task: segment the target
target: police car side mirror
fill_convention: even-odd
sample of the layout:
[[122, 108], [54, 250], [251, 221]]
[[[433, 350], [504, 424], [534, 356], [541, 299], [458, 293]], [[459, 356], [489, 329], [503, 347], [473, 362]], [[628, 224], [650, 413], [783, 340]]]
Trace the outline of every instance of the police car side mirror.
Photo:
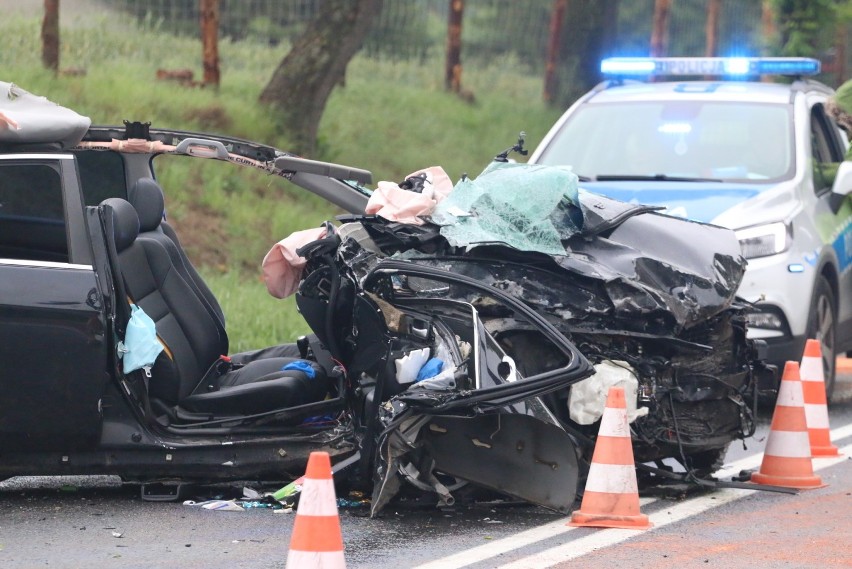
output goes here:
[[852, 192], [852, 161], [844, 161], [839, 165], [829, 200], [832, 210], [836, 213], [840, 208], [845, 200]]

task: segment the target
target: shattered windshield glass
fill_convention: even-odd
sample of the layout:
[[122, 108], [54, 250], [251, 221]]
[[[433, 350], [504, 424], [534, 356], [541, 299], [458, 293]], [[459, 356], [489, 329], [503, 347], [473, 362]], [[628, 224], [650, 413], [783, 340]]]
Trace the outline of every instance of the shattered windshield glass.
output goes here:
[[775, 182], [791, 178], [794, 171], [793, 136], [789, 105], [688, 101], [650, 102], [625, 102], [584, 105], [564, 124], [540, 159], [540, 163], [570, 165], [579, 176], [594, 181], [642, 177], [662, 179], [668, 178], [709, 179], [718, 181]]
[[504, 244], [520, 250], [540, 252], [553, 255], [565, 255], [562, 241], [582, 229], [583, 218], [578, 199], [577, 176], [568, 169], [525, 164], [493, 162], [475, 179], [462, 179], [448, 197], [437, 205], [431, 217], [432, 222], [441, 226], [440, 233], [452, 246], [469, 248], [486, 244]]

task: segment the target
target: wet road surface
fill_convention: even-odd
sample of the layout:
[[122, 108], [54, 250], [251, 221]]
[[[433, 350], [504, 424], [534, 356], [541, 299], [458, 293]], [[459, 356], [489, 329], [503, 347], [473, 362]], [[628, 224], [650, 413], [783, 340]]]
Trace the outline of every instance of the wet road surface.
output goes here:
[[[364, 509], [346, 508], [340, 511], [347, 567], [363, 569], [377, 567], [505, 567], [509, 568], [566, 567], [852, 567], [852, 445], [852, 380], [837, 387], [849, 390], [849, 400], [829, 407], [835, 445], [846, 448], [846, 456], [827, 465], [826, 458], [813, 461], [828, 487], [794, 496], [736, 490], [718, 490], [679, 501], [643, 498], [642, 510], [657, 524], [652, 531], [565, 528], [566, 517], [543, 509], [523, 505], [487, 504], [444, 510], [411, 507], [389, 508], [381, 519], [369, 520]], [[68, 478], [19, 478], [0, 483], [0, 568], [52, 567], [187, 568], [284, 567], [294, 516], [261, 509], [238, 512], [215, 512], [173, 503], [141, 502], [138, 486], [124, 485], [112, 477], [76, 477]], [[758, 466], [768, 427], [767, 416], [746, 446], [734, 445], [726, 458], [735, 473], [741, 468]]]

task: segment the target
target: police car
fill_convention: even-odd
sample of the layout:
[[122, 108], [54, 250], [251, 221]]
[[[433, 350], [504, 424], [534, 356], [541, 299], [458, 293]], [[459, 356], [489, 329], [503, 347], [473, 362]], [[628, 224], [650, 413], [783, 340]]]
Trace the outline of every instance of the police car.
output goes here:
[[[749, 267], [738, 293], [758, 308], [749, 318], [749, 337], [767, 340], [769, 361], [800, 360], [806, 338], [821, 340], [827, 391], [833, 391], [836, 356], [852, 348], [852, 162], [841, 164], [849, 143], [847, 136], [826, 113], [824, 106], [834, 91], [809, 77], [819, 72], [819, 61], [803, 58], [615, 58], [602, 61], [601, 70], [607, 79], [570, 106], [530, 157], [530, 163], [572, 165], [583, 189], [625, 201], [664, 206], [667, 214], [715, 224], [735, 230]], [[781, 83], [761, 80], [767, 74], [788, 76]]]

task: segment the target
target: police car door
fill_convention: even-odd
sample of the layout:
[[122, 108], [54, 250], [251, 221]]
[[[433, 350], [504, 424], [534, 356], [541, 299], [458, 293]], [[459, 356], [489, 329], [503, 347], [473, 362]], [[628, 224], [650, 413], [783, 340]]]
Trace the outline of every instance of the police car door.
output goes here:
[[[811, 125], [811, 135], [814, 170], [814, 190], [817, 200], [813, 213], [813, 217], [819, 237], [833, 258], [838, 275], [838, 296], [835, 300], [837, 305], [834, 349], [836, 353], [849, 348], [852, 341], [852, 267], [850, 263], [852, 232], [852, 197], [847, 196], [843, 203], [832, 203], [831, 188], [837, 164], [843, 161], [846, 150], [846, 140], [842, 132], [824, 110], [824, 96], [814, 95], [809, 98]], [[822, 165], [831, 164], [827, 169]]]

